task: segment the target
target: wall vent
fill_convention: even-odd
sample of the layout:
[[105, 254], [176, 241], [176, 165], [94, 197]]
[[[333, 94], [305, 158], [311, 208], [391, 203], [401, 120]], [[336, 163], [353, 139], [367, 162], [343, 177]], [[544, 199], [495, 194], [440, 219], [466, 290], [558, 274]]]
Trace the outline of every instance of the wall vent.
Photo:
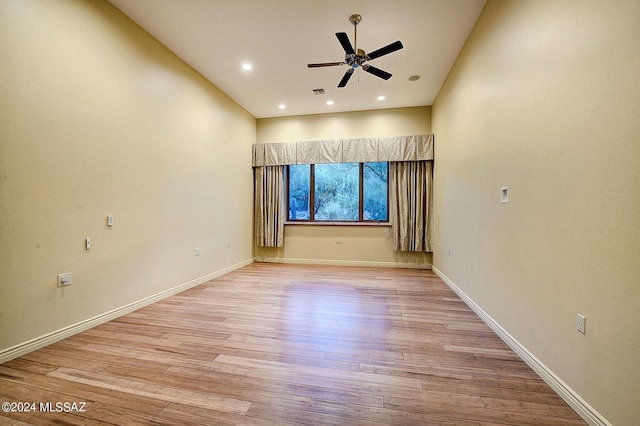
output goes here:
[[324, 89], [320, 88], [318, 89], [313, 89], [313, 93], [316, 95], [321, 95], [325, 93]]

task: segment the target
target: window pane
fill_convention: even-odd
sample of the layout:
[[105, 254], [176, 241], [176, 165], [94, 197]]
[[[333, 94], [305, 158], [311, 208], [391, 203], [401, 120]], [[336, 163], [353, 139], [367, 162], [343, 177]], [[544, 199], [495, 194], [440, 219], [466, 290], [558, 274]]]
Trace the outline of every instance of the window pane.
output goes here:
[[288, 220], [309, 220], [310, 180], [310, 165], [306, 164], [307, 165], [289, 165], [289, 207]]
[[369, 163], [364, 163], [364, 193], [363, 220], [378, 221], [388, 221], [387, 203], [388, 195], [388, 162], [371, 162]]
[[358, 221], [359, 189], [359, 163], [336, 163], [334, 164], [319, 164], [315, 165], [315, 187], [314, 198], [315, 204], [314, 208], [315, 220], [333, 220]]

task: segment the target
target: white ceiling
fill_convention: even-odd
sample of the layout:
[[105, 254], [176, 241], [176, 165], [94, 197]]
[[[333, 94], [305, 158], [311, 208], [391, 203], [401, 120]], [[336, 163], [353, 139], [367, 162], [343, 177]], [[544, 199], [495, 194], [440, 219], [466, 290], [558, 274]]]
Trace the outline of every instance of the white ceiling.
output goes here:
[[[486, 1], [482, 0], [109, 0], [114, 5], [257, 118], [431, 105], [468, 36]], [[370, 64], [393, 74], [392, 78], [386, 81], [361, 70], [355, 73], [345, 88], [336, 88], [348, 67], [307, 68], [308, 63], [344, 61], [344, 51], [335, 36], [335, 32], [347, 32], [353, 45], [353, 26], [348, 19], [354, 12], [363, 16], [357, 32], [357, 47], [370, 52], [398, 40], [404, 44], [403, 49], [373, 60]], [[252, 62], [253, 70], [248, 72], [241, 69], [243, 62]], [[314, 95], [312, 89], [323, 88], [325, 95]], [[413, 75], [421, 76], [416, 82], [408, 79]], [[376, 100], [379, 94], [387, 98], [383, 101]], [[327, 106], [326, 100], [333, 100], [335, 105]], [[280, 111], [279, 104], [285, 104], [286, 108]]]

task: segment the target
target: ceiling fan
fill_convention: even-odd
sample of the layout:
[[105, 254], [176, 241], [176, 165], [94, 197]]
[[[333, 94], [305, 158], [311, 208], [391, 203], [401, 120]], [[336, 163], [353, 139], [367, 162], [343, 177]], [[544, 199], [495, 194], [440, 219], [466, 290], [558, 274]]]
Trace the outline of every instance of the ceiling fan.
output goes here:
[[355, 70], [360, 67], [365, 71], [378, 77], [387, 80], [393, 76], [390, 73], [365, 63], [366, 62], [388, 54], [403, 48], [402, 42], [397, 41], [374, 51], [368, 54], [363, 50], [357, 48], [357, 26], [363, 18], [358, 14], [354, 14], [349, 17], [349, 21], [354, 25], [354, 43], [355, 47], [351, 44], [346, 33], [340, 32], [335, 34], [345, 52], [345, 60], [341, 62], [315, 63], [306, 65], [311, 68], [348, 65], [349, 67], [338, 85], [338, 89], [345, 87]]

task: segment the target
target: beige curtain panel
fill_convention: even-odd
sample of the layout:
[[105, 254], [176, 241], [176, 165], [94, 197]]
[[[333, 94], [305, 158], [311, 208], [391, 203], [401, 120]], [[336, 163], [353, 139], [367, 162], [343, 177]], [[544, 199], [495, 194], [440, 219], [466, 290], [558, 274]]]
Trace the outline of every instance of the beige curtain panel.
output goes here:
[[410, 162], [390, 162], [390, 175], [389, 214], [394, 240], [394, 251], [433, 252], [432, 223], [433, 219], [432, 208], [432, 195], [433, 161], [412, 161]]
[[397, 161], [412, 161], [433, 160], [433, 134], [427, 135], [401, 136], [380, 138], [367, 138], [309, 141], [290, 143], [253, 144], [253, 167], [298, 164], [310, 164], [356, 162]]
[[282, 247], [284, 240], [284, 223], [285, 219], [284, 190], [284, 166], [267, 166], [254, 168], [254, 189], [255, 227], [256, 245], [262, 247]]

